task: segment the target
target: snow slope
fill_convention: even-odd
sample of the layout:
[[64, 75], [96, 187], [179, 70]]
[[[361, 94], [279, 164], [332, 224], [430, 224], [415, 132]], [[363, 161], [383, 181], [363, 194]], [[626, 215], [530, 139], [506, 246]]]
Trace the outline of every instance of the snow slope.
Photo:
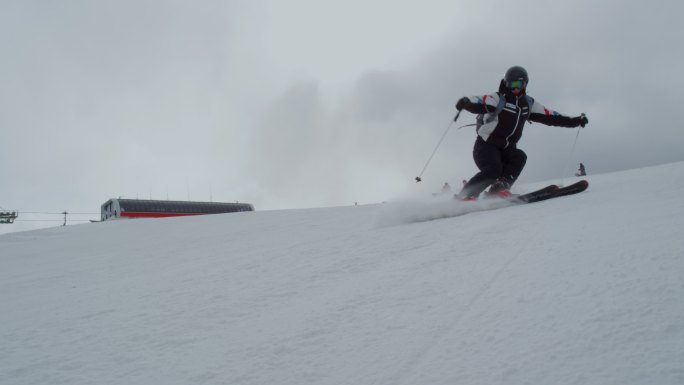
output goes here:
[[[655, 167], [589, 177], [591, 188], [582, 194], [528, 205], [503, 208], [418, 223], [406, 223], [405, 212], [429, 201], [400, 202], [365, 206], [244, 213], [187, 218], [117, 221], [0, 235], [0, 384], [388, 384], [651, 384], [684, 384], [684, 162]], [[521, 191], [536, 186], [518, 186]]]

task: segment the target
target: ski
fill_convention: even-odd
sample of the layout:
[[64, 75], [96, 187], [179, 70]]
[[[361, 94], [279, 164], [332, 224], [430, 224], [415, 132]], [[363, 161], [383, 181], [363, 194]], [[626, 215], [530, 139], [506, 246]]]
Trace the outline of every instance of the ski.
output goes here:
[[587, 189], [589, 184], [587, 180], [582, 180], [567, 186], [559, 187], [554, 185], [548, 186], [542, 189], [529, 193], [518, 196], [517, 200], [523, 203], [533, 203], [553, 198], [565, 196], [579, 193]]
[[556, 185], [552, 184], [537, 190], [527, 193], [513, 196], [511, 200], [515, 202], [529, 203], [547, 199], [557, 192], [560, 188]]
[[[497, 197], [496, 195], [492, 195], [488, 196], [485, 192], [482, 201], [493, 201], [502, 200], [511, 202], [516, 203], [529, 203], [538, 201], [546, 199], [557, 192], [560, 188], [556, 185], [552, 184], [539, 189], [534, 191], [523, 194], [513, 194], [508, 197], [504, 198]], [[454, 197], [455, 199], [460, 200], [459, 194], [455, 194]], [[471, 201], [476, 201], [479, 199], [474, 199]]]

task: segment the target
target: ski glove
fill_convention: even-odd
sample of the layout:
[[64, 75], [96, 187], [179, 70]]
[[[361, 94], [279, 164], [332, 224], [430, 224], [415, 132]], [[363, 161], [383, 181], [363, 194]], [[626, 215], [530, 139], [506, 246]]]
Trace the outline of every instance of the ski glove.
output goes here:
[[456, 108], [459, 112], [460, 111], [467, 105], [471, 103], [469, 98], [468, 97], [464, 97], [460, 99], [459, 99], [457, 103], [456, 104]]
[[588, 119], [585, 114], [581, 114], [580, 116], [573, 118], [573, 123], [577, 126], [585, 127], [588, 123]]

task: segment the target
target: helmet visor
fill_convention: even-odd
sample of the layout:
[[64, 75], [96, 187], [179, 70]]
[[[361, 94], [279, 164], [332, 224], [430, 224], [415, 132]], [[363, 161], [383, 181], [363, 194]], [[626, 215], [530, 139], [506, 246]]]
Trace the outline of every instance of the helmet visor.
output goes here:
[[526, 85], [525, 81], [523, 80], [513, 80], [511, 81], [507, 81], [507, 87], [511, 89], [516, 89], [516, 88], [520, 89], [524, 89]]

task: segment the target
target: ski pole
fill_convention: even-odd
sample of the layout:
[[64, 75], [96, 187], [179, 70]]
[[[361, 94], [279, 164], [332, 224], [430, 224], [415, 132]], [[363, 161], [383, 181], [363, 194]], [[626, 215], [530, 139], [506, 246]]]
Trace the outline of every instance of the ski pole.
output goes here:
[[[572, 146], [568, 161], [567, 161], [564, 169], [562, 174], [561, 175], [561, 186], [564, 182], [564, 179], [568, 169], [569, 165], [573, 158], [576, 145], [577, 144], [580, 133], [582, 127], [578, 127], [578, 130]], [[580, 115], [584, 116], [584, 112]]]
[[422, 175], [425, 171], [431, 161], [437, 150], [446, 136], [448, 132], [452, 126], [454, 122], [456, 122], [461, 112], [460, 109], [454, 118], [447, 127], [437, 145], [430, 156], [427, 162], [420, 173], [415, 179], [417, 183], [422, 181], [421, 176], [422, 178]]

